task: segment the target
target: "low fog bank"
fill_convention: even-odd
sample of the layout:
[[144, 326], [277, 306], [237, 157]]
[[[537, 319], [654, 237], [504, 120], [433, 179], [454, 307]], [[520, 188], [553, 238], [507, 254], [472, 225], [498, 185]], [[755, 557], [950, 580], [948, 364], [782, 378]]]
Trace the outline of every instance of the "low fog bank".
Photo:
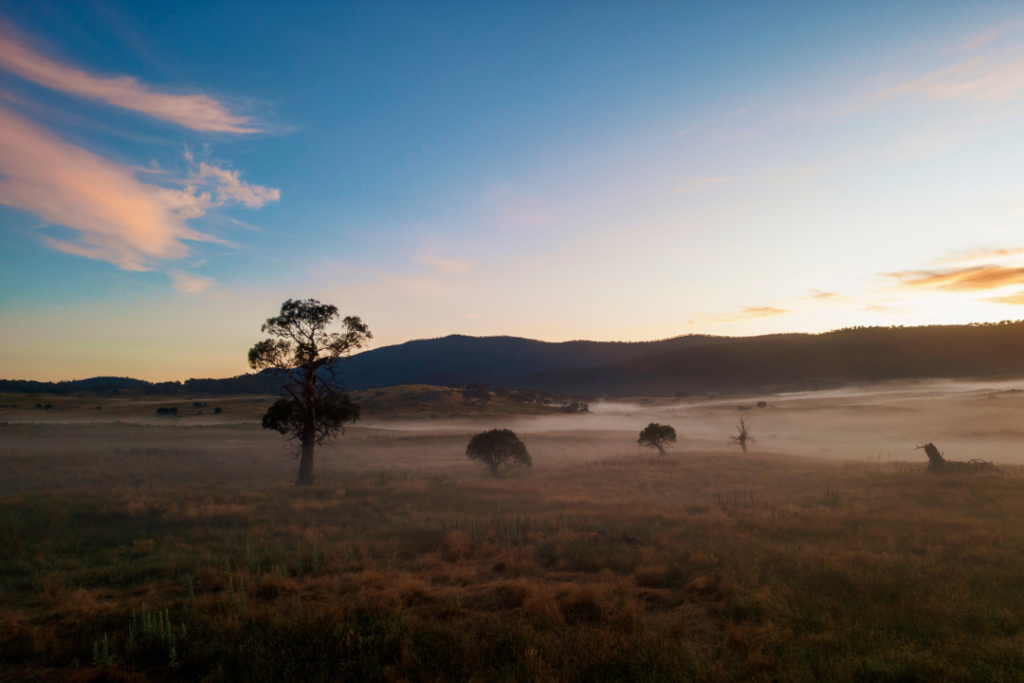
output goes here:
[[[755, 451], [836, 458], [926, 461], [924, 454], [913, 451], [916, 445], [932, 441], [952, 459], [980, 458], [1005, 463], [1024, 464], [1024, 379], [997, 381], [911, 381], [786, 394], [596, 402], [590, 405], [591, 414], [542, 416], [522, 418], [413, 421], [367, 420], [364, 425], [397, 433], [466, 434], [492, 427], [508, 427], [523, 435], [526, 441], [571, 440], [571, 433], [592, 449], [597, 441], [601, 453], [637, 454], [636, 436], [650, 421], [673, 425], [679, 438], [675, 451], [731, 449], [728, 438], [743, 417], [757, 440], [751, 447]], [[767, 407], [757, 408], [758, 401], [767, 402]]]
[[[686, 452], [740, 452], [728, 439], [742, 417], [755, 437], [751, 453], [822, 457], [836, 459], [927, 462], [915, 445], [933, 441], [951, 460], [980, 458], [1002, 464], [1024, 465], [1024, 380], [994, 382], [906, 382], [845, 389], [787, 394], [602, 402], [591, 404], [589, 414], [488, 418], [404, 420], [368, 417], [348, 429], [332, 448], [318, 449], [317, 472], [326, 479], [352, 472], [486, 473], [463, 455], [470, 435], [499, 426], [516, 430], [530, 450], [536, 469], [645, 453], [636, 443], [637, 435], [650, 421], [674, 426], [679, 440], [670, 450], [670, 457], [685, 457]], [[192, 484], [254, 481], [292, 483], [296, 465], [287, 442], [259, 425], [260, 405], [251, 401], [233, 406], [217, 423], [181, 419], [170, 423], [145, 414], [104, 422], [100, 416], [57, 423], [13, 423], [0, 427], [0, 494], [28, 490], [95, 485], [141, 485], [145, 482]]]

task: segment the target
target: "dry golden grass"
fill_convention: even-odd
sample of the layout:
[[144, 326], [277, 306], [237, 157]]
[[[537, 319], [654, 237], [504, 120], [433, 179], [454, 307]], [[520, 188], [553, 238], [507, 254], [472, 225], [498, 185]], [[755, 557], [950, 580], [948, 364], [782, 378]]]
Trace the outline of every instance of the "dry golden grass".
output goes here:
[[[8, 452], [15, 465], [0, 480], [0, 592], [0, 680], [177, 680], [600, 681], [623, 680], [926, 681], [1020, 680], [1024, 667], [1024, 477], [1014, 468], [990, 476], [931, 476], [920, 465], [837, 462], [751, 453], [683, 452], [666, 458], [598, 457], [551, 463], [518, 477], [495, 481], [447, 454], [434, 466], [334, 470], [324, 484], [297, 490], [271, 473], [295, 466], [285, 458], [278, 465], [214, 444], [125, 455], [129, 475], [100, 481], [109, 451]], [[401, 441], [403, 457], [433, 458], [459, 439], [445, 436]], [[29, 479], [31, 458], [46, 460], [46, 478]], [[246, 477], [231, 479], [231, 471], [248, 467]]]

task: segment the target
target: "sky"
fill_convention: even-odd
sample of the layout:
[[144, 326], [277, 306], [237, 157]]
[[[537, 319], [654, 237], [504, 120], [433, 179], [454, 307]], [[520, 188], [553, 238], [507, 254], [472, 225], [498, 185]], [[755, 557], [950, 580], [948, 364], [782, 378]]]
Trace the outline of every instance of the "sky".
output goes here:
[[376, 347], [451, 334], [520, 336], [544, 340], [652, 340], [694, 333], [740, 336], [781, 332], [820, 332], [849, 326], [949, 324], [1024, 319], [1024, 6], [1012, 3], [646, 3], [640, 2], [122, 3], [0, 2], [0, 378], [62, 380], [112, 374], [159, 381], [246, 373], [246, 353], [284, 300], [315, 297], [367, 322]]

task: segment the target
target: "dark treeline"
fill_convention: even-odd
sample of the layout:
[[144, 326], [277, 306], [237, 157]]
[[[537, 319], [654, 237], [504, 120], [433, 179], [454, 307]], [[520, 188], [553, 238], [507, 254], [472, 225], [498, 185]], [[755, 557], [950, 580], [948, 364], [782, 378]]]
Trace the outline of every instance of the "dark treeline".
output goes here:
[[55, 382], [42, 382], [27, 380], [0, 380], [0, 393], [71, 395], [81, 393], [116, 395], [127, 393], [154, 395], [200, 394], [205, 395], [266, 394], [278, 394], [283, 383], [270, 373], [257, 373], [221, 379], [190, 379], [184, 382], [174, 381], [154, 383], [128, 378], [93, 378], [86, 380], [79, 380]]
[[714, 391], [740, 391], [758, 389], [793, 390], [835, 387], [853, 383], [916, 378], [944, 378], [1024, 376], [1024, 321], [946, 326], [848, 328], [820, 334], [792, 334], [735, 340], [582, 369], [535, 374], [527, 379], [531, 386], [544, 390], [615, 396], [668, 395]]

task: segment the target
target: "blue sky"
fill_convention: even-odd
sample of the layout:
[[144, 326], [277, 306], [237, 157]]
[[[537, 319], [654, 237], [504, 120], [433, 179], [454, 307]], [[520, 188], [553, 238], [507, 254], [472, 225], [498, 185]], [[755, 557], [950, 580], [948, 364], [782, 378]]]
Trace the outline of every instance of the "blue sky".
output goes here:
[[239, 374], [261, 324], [287, 298], [318, 297], [368, 321], [379, 345], [452, 333], [517, 335], [555, 341], [580, 338], [642, 340], [692, 333], [740, 335], [870, 325], [952, 323], [1019, 318], [1024, 299], [1024, 196], [1024, 12], [1016, 4], [748, 3], [7, 3], [0, 5], [0, 376], [54, 380], [113, 373], [155, 380]]

